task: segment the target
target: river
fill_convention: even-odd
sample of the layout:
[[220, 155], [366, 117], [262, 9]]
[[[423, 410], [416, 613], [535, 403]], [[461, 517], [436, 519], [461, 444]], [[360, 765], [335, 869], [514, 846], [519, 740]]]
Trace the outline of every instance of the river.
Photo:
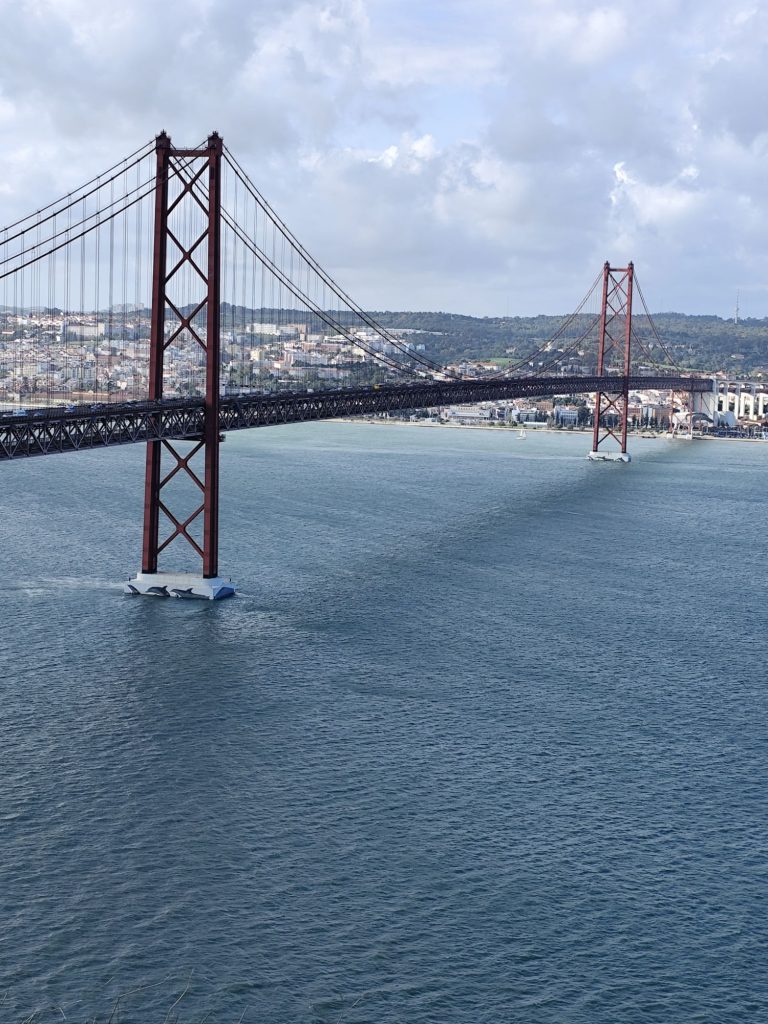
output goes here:
[[119, 582], [139, 567], [144, 452], [139, 446], [0, 464], [0, 513], [3, 522], [0, 661], [0, 1004], [7, 1021], [89, 1020], [163, 1021], [176, 998], [179, 1020], [271, 1024], [566, 1024], [618, 1024], [756, 1021], [768, 1017], [766, 819], [768, 808], [764, 567], [768, 444], [635, 440], [631, 466], [587, 463], [588, 435], [437, 429], [323, 422], [231, 434], [222, 450], [221, 570], [239, 584], [236, 599], [211, 604], [122, 597]]

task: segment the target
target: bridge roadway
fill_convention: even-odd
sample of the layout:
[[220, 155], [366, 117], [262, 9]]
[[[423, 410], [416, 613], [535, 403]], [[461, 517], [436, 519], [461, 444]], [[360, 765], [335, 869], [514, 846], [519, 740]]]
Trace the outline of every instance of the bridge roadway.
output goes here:
[[[331, 390], [254, 394], [220, 400], [220, 428], [222, 432], [274, 425], [504, 399], [622, 391], [623, 377], [570, 377], [512, 378], [501, 380], [428, 381]], [[201, 439], [204, 415], [203, 400], [192, 398], [144, 402], [112, 403], [68, 412], [60, 407], [37, 410], [20, 415], [0, 414], [0, 460], [97, 448], [162, 439]], [[629, 390], [660, 389], [706, 393], [712, 391], [712, 379], [675, 376], [629, 376]]]

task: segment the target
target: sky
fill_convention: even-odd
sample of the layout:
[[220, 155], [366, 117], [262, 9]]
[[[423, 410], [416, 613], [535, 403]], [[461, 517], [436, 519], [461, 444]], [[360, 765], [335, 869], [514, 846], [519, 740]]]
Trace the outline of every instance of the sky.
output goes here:
[[651, 310], [732, 316], [738, 293], [742, 317], [768, 317], [768, 3], [731, 0], [653, 0], [605, 5], [576, 0], [115, 0], [0, 0], [0, 224], [6, 224], [67, 192], [166, 129], [178, 147], [194, 145], [215, 129], [301, 242], [363, 307], [378, 310], [439, 310], [483, 316], [561, 314], [574, 310], [606, 260], [619, 267], [631, 259]]

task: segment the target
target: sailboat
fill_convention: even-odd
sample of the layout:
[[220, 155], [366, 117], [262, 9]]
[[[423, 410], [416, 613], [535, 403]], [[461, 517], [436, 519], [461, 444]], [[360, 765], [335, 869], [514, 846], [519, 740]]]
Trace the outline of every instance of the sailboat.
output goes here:
[[521, 439], [524, 439], [528, 436], [524, 427], [521, 427], [519, 431], [517, 436]]

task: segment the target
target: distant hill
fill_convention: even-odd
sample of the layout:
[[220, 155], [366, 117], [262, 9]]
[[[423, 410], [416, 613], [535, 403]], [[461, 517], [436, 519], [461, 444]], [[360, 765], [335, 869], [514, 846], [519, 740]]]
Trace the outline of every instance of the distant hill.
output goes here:
[[[566, 317], [541, 315], [532, 317], [480, 317], [440, 312], [370, 311], [369, 315], [387, 329], [413, 332], [410, 339], [416, 344], [423, 344], [427, 357], [441, 364], [466, 360], [519, 362], [550, 340]], [[729, 374], [768, 378], [768, 319], [746, 319], [737, 323], [711, 315], [690, 315], [668, 312], [653, 315], [661, 338], [679, 368], [700, 371], [725, 371]], [[322, 320], [305, 309], [253, 309], [221, 303], [223, 329], [239, 329], [257, 319], [278, 323], [307, 323], [311, 331], [324, 329]], [[583, 356], [573, 355], [570, 360], [574, 373], [594, 370], [595, 342], [583, 347]], [[338, 321], [350, 327], [360, 326], [358, 315], [346, 310], [333, 312]], [[634, 361], [636, 366], [650, 362], [665, 363], [655, 347], [650, 358], [636, 350]], [[574, 323], [579, 332], [586, 329], [592, 318], [582, 314]], [[535, 370], [557, 359], [555, 351], [541, 356]], [[125, 310], [149, 318], [150, 310], [127, 306]], [[579, 335], [571, 328], [567, 341], [557, 343], [562, 347]], [[63, 315], [59, 309], [39, 309], [44, 313]], [[0, 305], [0, 314], [14, 312], [14, 308]], [[650, 344], [651, 335], [643, 329], [644, 340]], [[202, 310], [195, 319], [199, 322], [205, 317]], [[182, 311], [191, 312], [191, 307], [182, 307]]]
[[[385, 327], [435, 333], [414, 335], [412, 340], [425, 345], [427, 355], [440, 363], [465, 359], [522, 359], [553, 335], [564, 318], [557, 316], [482, 318], [446, 313], [377, 311], [370, 314]], [[738, 323], [715, 316], [663, 313], [654, 315], [654, 321], [661, 337], [678, 365], [684, 368], [768, 376], [768, 320], [746, 319]], [[588, 317], [581, 320], [586, 327]], [[638, 354], [638, 362], [645, 358]], [[593, 353], [587, 350], [587, 359]]]

